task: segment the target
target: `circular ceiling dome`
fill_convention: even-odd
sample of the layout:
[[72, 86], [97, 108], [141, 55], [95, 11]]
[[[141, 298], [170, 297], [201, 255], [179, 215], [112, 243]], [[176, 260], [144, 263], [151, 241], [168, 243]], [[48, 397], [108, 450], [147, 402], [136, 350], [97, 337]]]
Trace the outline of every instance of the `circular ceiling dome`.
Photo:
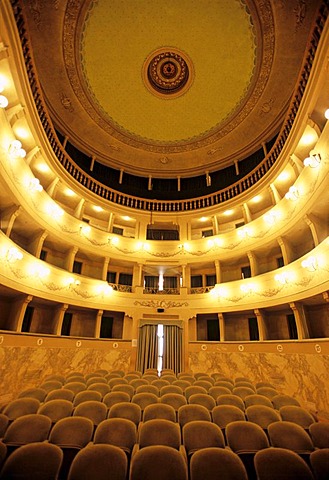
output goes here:
[[155, 145], [177, 145], [199, 140], [215, 132], [241, 108], [251, 88], [256, 62], [256, 38], [252, 18], [243, 0], [215, 0], [204, 2], [197, 0], [158, 0], [146, 1], [92, 0], [86, 10], [80, 38], [80, 53], [81, 69], [88, 97], [103, 119], [124, 137]]

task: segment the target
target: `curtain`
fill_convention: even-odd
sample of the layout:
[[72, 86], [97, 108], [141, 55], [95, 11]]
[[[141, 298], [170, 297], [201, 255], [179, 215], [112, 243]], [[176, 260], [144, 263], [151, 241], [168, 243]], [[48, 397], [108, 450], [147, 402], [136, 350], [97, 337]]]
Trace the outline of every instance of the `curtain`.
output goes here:
[[139, 371], [143, 372], [149, 368], [157, 368], [158, 350], [157, 325], [149, 325], [147, 324], [140, 327], [139, 331], [138, 346], [136, 368]]
[[162, 368], [166, 368], [173, 369], [175, 373], [179, 373], [182, 369], [182, 328], [176, 325], [164, 325], [164, 343], [163, 360], [163, 364]]
[[159, 281], [159, 277], [155, 276], [146, 276], [144, 277], [145, 281], [145, 287], [148, 288], [158, 288]]
[[171, 277], [165, 276], [164, 279], [164, 289], [173, 289], [177, 288], [177, 277]]

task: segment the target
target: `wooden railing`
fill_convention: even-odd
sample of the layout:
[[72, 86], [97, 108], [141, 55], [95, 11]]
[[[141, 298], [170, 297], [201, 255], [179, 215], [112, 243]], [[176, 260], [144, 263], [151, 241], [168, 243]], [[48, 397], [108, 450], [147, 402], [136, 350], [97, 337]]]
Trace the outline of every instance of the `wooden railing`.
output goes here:
[[283, 148], [291, 130], [304, 94], [321, 35], [328, 15], [329, 5], [328, 0], [323, 0], [308, 45], [297, 85], [293, 95], [282, 127], [273, 147], [260, 164], [242, 179], [227, 187], [209, 195], [185, 200], [150, 200], [125, 194], [115, 190], [97, 181], [81, 169], [69, 156], [61, 144], [57, 136], [45, 104], [35, 68], [29, 39], [21, 6], [19, 0], [11, 0], [12, 7], [22, 47], [26, 70], [38, 115], [51, 147], [61, 165], [78, 183], [100, 197], [113, 203], [135, 209], [156, 212], [181, 212], [201, 209], [222, 203], [233, 198], [246, 191], [262, 179], [276, 162]]

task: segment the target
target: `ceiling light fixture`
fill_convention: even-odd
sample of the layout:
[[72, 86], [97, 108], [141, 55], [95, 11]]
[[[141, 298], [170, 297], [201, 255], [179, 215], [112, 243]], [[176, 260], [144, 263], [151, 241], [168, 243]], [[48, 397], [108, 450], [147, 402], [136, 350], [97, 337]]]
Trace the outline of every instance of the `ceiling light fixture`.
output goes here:
[[299, 197], [299, 192], [297, 188], [298, 187], [292, 186], [288, 189], [290, 190], [285, 194], [285, 198], [289, 200], [297, 200]]
[[13, 158], [23, 158], [26, 156], [26, 152], [22, 147], [22, 143], [18, 140], [13, 140], [9, 146], [8, 152], [10, 157]]
[[304, 159], [304, 166], [308, 166], [312, 168], [315, 168], [319, 166], [321, 161], [321, 155], [319, 154], [311, 154], [310, 156]]

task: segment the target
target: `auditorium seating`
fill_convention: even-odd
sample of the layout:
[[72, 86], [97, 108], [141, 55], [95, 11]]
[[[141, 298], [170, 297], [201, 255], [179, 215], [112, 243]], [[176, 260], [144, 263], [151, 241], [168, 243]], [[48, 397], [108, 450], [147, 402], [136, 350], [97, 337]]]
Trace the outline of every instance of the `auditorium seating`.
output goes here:
[[[106, 475], [106, 463], [99, 460], [108, 451], [110, 456], [123, 459], [113, 478], [138, 478], [138, 472], [145, 472], [145, 478], [151, 478], [155, 468], [149, 464], [153, 455], [161, 457], [167, 453], [178, 464], [177, 478], [199, 480], [203, 468], [203, 480], [212, 479], [213, 472], [218, 469], [224, 479], [254, 480], [257, 473], [259, 480], [272, 480], [279, 468], [284, 470], [288, 479], [290, 470], [303, 477], [319, 480], [326, 478], [329, 452], [329, 423], [320, 422], [295, 399], [264, 381], [253, 384], [247, 379], [230, 379], [219, 374], [213, 374], [208, 390], [199, 382], [207, 382], [205, 374], [197, 376], [190, 375], [185, 389], [176, 384], [186, 380], [179, 380], [172, 372], [165, 375], [172, 377], [170, 382], [162, 379], [154, 380], [154, 371], [142, 377], [137, 373], [124, 374], [101, 369], [86, 375], [79, 372], [65, 374], [59, 373], [40, 380], [40, 384], [26, 388], [4, 407], [0, 417], [0, 451], [3, 467], [0, 479], [5, 477], [16, 462], [16, 453], [24, 446], [49, 444], [60, 449], [61, 455], [50, 453], [60, 459], [59, 480], [89, 477], [101, 478]], [[156, 472], [156, 478], [172, 479], [168, 462], [164, 461], [160, 473]], [[269, 458], [268, 465], [273, 464], [273, 469], [265, 474], [264, 458]], [[95, 385], [108, 387], [103, 392], [88, 389]], [[275, 462], [275, 456], [277, 452], [284, 451], [280, 461]], [[287, 470], [283, 466], [288, 458], [292, 459]], [[160, 389], [153, 383], [166, 382]], [[232, 388], [217, 385], [224, 382]], [[47, 389], [40, 392], [41, 385], [46, 385]], [[117, 453], [117, 449], [123, 451], [124, 457]], [[221, 394], [224, 387], [229, 393]], [[34, 450], [30, 457], [33, 464]], [[244, 395], [246, 388], [249, 395]], [[23, 449], [22, 458], [26, 455]]]

